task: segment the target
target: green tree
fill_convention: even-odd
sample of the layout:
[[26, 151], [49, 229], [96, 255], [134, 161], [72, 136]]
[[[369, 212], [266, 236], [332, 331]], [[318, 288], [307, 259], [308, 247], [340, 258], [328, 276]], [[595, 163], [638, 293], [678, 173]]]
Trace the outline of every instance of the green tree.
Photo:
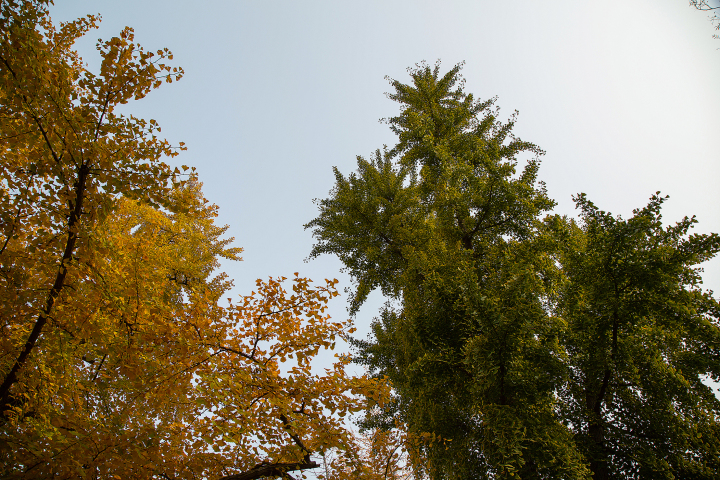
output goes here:
[[[413, 433], [430, 432], [450, 441], [426, 445], [427, 469], [433, 478], [475, 478], [508, 477], [529, 471], [541, 471], [554, 478], [581, 476], [585, 469], [574, 447], [570, 430], [556, 418], [554, 388], [563, 369], [552, 348], [557, 342], [559, 326], [545, 314], [542, 297], [546, 287], [541, 271], [552, 266], [544, 237], [538, 234], [541, 214], [554, 206], [536, 177], [541, 149], [512, 135], [514, 117], [507, 123], [499, 122], [492, 100], [481, 102], [462, 90], [459, 65], [440, 77], [439, 68], [422, 65], [410, 71], [412, 86], [391, 80], [394, 91], [389, 97], [401, 104], [401, 114], [387, 121], [400, 140], [392, 150], [376, 153], [369, 161], [358, 157], [358, 171], [346, 178], [336, 170], [336, 184], [329, 199], [319, 201], [320, 215], [308, 224], [318, 241], [311, 255], [338, 254], [358, 286], [350, 307], [354, 313], [372, 288], [378, 288], [401, 303], [400, 309], [386, 308], [373, 326], [374, 340], [360, 343], [362, 360], [379, 374], [389, 376], [398, 396], [394, 406], [371, 420], [391, 427], [393, 417], [398, 415]], [[530, 157], [519, 172], [519, 159]]]
[[[676, 410], [684, 400], [672, 395], [664, 403], [640, 396], [636, 406], [616, 416], [615, 392], [636, 393], [638, 381], [617, 373], [621, 354], [613, 352], [613, 329], [590, 328], [590, 320], [578, 316], [577, 303], [588, 302], [590, 289], [597, 300], [608, 302], [612, 295], [605, 276], [570, 262], [590, 262], [589, 247], [596, 237], [618, 235], [624, 223], [602, 213], [605, 223], [592, 223], [599, 213], [581, 196], [584, 222], [581, 226], [560, 217], [539, 218], [554, 205], [537, 179], [540, 148], [511, 136], [514, 119], [501, 124], [491, 101], [480, 102], [463, 92], [458, 65], [442, 77], [437, 66], [411, 69], [412, 86], [391, 80], [394, 91], [389, 97], [401, 104], [401, 114], [387, 121], [400, 140], [390, 151], [376, 152], [369, 161], [358, 157], [358, 170], [346, 177], [336, 170], [336, 183], [329, 198], [319, 201], [320, 215], [308, 224], [317, 240], [311, 256], [327, 253], [338, 255], [356, 282], [350, 308], [353, 313], [375, 287], [392, 299], [373, 323], [371, 339], [356, 342], [360, 360], [379, 376], [389, 376], [395, 391], [395, 400], [383, 409], [370, 411], [365, 425], [391, 428], [400, 421], [414, 435], [429, 433], [442, 439], [423, 446], [424, 463], [414, 466], [434, 478], [605, 478], [609, 475], [648, 478], [661, 471], [713, 479], [717, 404], [701, 380], [706, 373], [717, 377], [717, 304], [710, 294], [698, 292], [693, 266], [717, 253], [717, 236], [695, 236], [682, 240], [692, 220], [660, 234], [658, 199], [628, 222], [629, 229], [650, 223], [652, 227], [636, 234], [646, 243], [622, 244], [636, 259], [632, 281], [648, 281], [628, 288], [624, 325], [636, 324], [644, 311], [634, 299], [654, 286], [654, 325], [619, 331], [618, 345], [634, 344], [634, 352], [624, 351], [626, 362], [651, 338], [661, 342], [664, 322], [677, 323], [688, 330], [674, 333], [678, 358], [685, 362], [695, 350], [694, 369], [684, 368], [685, 384], [678, 380], [675, 392], [695, 399], [692, 412]], [[683, 438], [693, 429], [701, 429], [702, 441], [673, 443], [673, 460], [662, 456], [661, 436]], [[636, 422], [649, 420], [654, 408], [664, 408], [668, 421], [653, 433], [635, 428]], [[632, 448], [618, 440], [625, 450], [615, 452], [614, 429], [627, 428], [626, 436], [638, 435]], [[607, 325], [607, 303], [585, 307], [597, 325]], [[681, 368], [662, 350], [652, 360], [659, 371]], [[644, 270], [641, 252], [668, 260], [652, 271]], [[528, 159], [522, 171], [517, 168], [522, 158]], [[650, 345], [641, 352], [651, 356]], [[649, 337], [632, 337], [639, 331]]]
[[562, 416], [568, 424], [572, 423], [576, 440], [596, 479], [621, 478], [665, 479], [680, 478], [717, 479], [720, 471], [720, 401], [702, 379], [720, 380], [720, 306], [711, 293], [700, 290], [701, 278], [697, 265], [713, 257], [720, 249], [719, 235], [687, 235], [696, 219], [688, 218], [663, 229], [660, 212], [664, 198], [655, 195], [646, 207], [635, 210], [632, 217], [625, 220], [600, 210], [581, 194], [576, 200], [581, 212], [581, 223], [554, 218], [547, 221], [557, 233], [559, 262], [562, 277], [553, 296], [553, 311], [566, 325], [560, 338], [568, 374], [557, 388]]

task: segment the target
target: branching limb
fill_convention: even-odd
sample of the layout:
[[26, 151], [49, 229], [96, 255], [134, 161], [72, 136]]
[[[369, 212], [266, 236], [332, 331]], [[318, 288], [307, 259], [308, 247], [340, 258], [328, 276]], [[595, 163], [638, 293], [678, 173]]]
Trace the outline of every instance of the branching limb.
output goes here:
[[286, 477], [290, 471], [299, 471], [320, 467], [316, 461], [303, 460], [302, 462], [279, 463], [267, 464], [260, 464], [245, 472], [231, 475], [220, 478], [219, 480], [252, 480], [269, 477]]

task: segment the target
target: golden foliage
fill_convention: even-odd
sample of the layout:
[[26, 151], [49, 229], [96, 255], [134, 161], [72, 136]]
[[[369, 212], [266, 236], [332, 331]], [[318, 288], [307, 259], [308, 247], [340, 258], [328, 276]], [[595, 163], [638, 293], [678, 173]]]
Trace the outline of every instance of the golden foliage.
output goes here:
[[390, 388], [383, 381], [349, 375], [345, 369], [350, 359], [342, 356], [321, 375], [312, 370], [312, 359], [353, 330], [349, 322], [332, 322], [326, 311], [328, 301], [337, 295], [335, 279], [319, 286], [295, 273], [291, 292], [285, 289], [286, 278], [258, 280], [255, 292], [223, 308], [219, 303], [232, 284], [223, 274], [214, 274], [221, 259], [238, 260], [241, 249], [230, 247], [231, 240], [221, 238], [227, 228], [213, 225], [218, 210], [204, 199], [194, 174], [183, 180], [161, 158], [176, 155], [176, 149], [157, 137], [158, 124], [117, 113], [116, 106], [144, 97], [150, 90], [180, 77], [183, 71], [163, 63], [173, 57], [169, 51], [147, 52], [134, 44], [131, 28], [97, 47], [103, 60], [99, 75], [88, 71], [70, 46], [98, 22], [93, 16], [54, 27], [42, 1], [3, 1], [0, 9], [0, 202], [0, 478], [223, 478], [246, 479], [277, 476], [318, 466], [311, 456], [325, 451], [355, 449], [345, 418], [364, 408], [366, 396], [381, 405]]

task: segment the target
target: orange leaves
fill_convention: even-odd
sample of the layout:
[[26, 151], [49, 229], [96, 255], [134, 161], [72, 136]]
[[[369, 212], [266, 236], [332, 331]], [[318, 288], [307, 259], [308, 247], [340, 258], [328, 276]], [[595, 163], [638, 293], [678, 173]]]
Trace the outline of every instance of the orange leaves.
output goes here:
[[57, 477], [110, 478], [215, 478], [262, 464], [283, 465], [281, 470], [310, 468], [315, 464], [307, 459], [331, 448], [350, 449], [353, 439], [344, 419], [365, 407], [365, 394], [380, 405], [389, 392], [385, 382], [347, 374], [348, 357], [339, 357], [335, 365], [321, 374], [314, 372], [312, 364], [322, 349], [332, 349], [337, 339], [354, 331], [348, 322], [332, 321], [327, 312], [328, 301], [338, 295], [335, 279], [316, 285], [296, 272], [292, 280], [281, 278], [258, 281], [255, 292], [224, 308], [219, 302], [231, 284], [224, 274], [215, 272], [221, 259], [240, 260], [241, 250], [222, 237], [227, 228], [214, 225], [217, 209], [203, 198], [193, 167], [172, 170], [160, 159], [178, 152], [158, 136], [158, 122], [114, 114], [116, 106], [142, 97], [162, 82], [180, 78], [182, 70], [164, 63], [173, 57], [167, 49], [149, 52], [134, 44], [132, 28], [97, 46], [103, 61], [99, 73], [89, 72], [70, 46], [100, 20], [92, 16], [55, 27], [40, 2], [0, 2], [0, 187], [0, 437], [0, 472], [18, 478]]
[[[309, 279], [296, 276], [293, 282], [293, 293], [289, 296], [281, 285], [285, 278], [271, 279], [265, 282], [257, 281], [257, 293], [243, 297], [241, 303], [231, 306], [228, 310], [230, 321], [237, 321], [234, 344], [244, 346], [255, 362], [262, 356], [264, 362], [276, 359], [284, 360], [290, 355], [296, 355], [299, 366], [306, 366], [310, 358], [316, 354], [320, 348], [328, 348], [336, 336], [344, 331], [345, 325], [340, 322], [332, 322], [326, 312], [327, 300], [337, 295], [334, 282], [327, 280], [325, 286], [312, 288]], [[301, 327], [299, 323], [303, 317], [308, 322]]]
[[[220, 237], [226, 229], [214, 226], [215, 207], [206, 203], [196, 183], [174, 193], [172, 201], [188, 207], [177, 213], [164, 213], [134, 200], [120, 199], [111, 213], [88, 240], [83, 264], [77, 267], [73, 290], [64, 293], [38, 356], [43, 373], [32, 386], [45, 389], [46, 399], [32, 398], [33, 405], [49, 420], [45, 427], [20, 420], [13, 435], [48, 452], [35, 458], [27, 449], [15, 447], [16, 464], [40, 461], [34, 473], [69, 473], [79, 459], [95, 458], [89, 466], [110, 476], [148, 476], [157, 470], [181, 478], [202, 477], [215, 478], [232, 471], [247, 471], [264, 462], [302, 465], [308, 452], [315, 456], [331, 449], [349, 449], [355, 440], [346, 423], [349, 417], [366, 407], [365, 395], [380, 403], [389, 395], [387, 383], [365, 377], [354, 377], [345, 370], [351, 359], [340, 355], [332, 368], [319, 373], [312, 369], [317, 355], [353, 329], [348, 321], [334, 321], [327, 313], [327, 301], [337, 295], [337, 280], [328, 280], [318, 285], [296, 273], [293, 279], [274, 278], [256, 282], [256, 291], [223, 308], [217, 303], [230, 285], [222, 275], [212, 276], [219, 258], [237, 259], [239, 252]], [[67, 461], [49, 460], [60, 450]]]
[[[325, 312], [327, 300], [337, 295], [336, 280], [328, 281], [322, 286], [312, 286], [310, 280], [294, 275], [291, 294], [283, 286], [285, 278], [257, 280], [257, 293], [243, 297], [241, 302], [227, 309], [227, 335], [221, 342], [222, 332], [218, 331], [218, 344], [212, 347], [223, 352], [215, 357], [207, 375], [224, 381], [208, 382], [203, 389], [203, 400], [220, 406], [208, 417], [236, 442], [236, 447], [252, 456], [257, 464], [263, 457], [281, 461], [299, 461], [308, 451], [318, 453], [330, 448], [346, 448], [353, 439], [343, 420], [347, 415], [362, 410], [365, 406], [364, 394], [377, 397], [389, 394], [385, 383], [365, 377], [351, 377], [344, 371], [349, 359], [343, 357], [323, 375], [314, 374], [311, 369], [312, 361], [321, 349], [331, 347], [338, 335], [345, 335], [350, 328], [348, 322], [333, 322]], [[242, 434], [252, 430], [252, 437]]]

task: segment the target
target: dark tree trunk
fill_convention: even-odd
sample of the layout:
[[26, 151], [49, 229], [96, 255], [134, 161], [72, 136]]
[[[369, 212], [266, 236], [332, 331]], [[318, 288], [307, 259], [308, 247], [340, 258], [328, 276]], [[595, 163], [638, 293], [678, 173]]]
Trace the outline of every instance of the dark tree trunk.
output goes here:
[[28, 357], [34, 348], [51, 313], [55, 302], [61, 291], [64, 287], [67, 274], [67, 266], [72, 260], [76, 246], [86, 188], [90, 171], [89, 166], [83, 162], [79, 169], [77, 180], [74, 186], [75, 194], [75, 201], [70, 206], [70, 211], [67, 228], [67, 240], [56, 278], [47, 298], [45, 307], [38, 315], [33, 328], [21, 352], [0, 386], [0, 418], [5, 418], [6, 407], [13, 403], [12, 399], [11, 388], [18, 380], [18, 375]]
[[591, 448], [591, 453], [592, 457], [590, 463], [590, 468], [593, 480], [609, 480], [608, 458], [605, 450], [604, 439], [604, 430], [602, 425], [598, 423], [590, 425], [588, 431], [592, 447]]
[[254, 480], [267, 477], [286, 477], [288, 472], [305, 470], [319, 467], [318, 463], [307, 458], [302, 462], [266, 464], [260, 464], [245, 472], [231, 475], [220, 478], [219, 480]]

